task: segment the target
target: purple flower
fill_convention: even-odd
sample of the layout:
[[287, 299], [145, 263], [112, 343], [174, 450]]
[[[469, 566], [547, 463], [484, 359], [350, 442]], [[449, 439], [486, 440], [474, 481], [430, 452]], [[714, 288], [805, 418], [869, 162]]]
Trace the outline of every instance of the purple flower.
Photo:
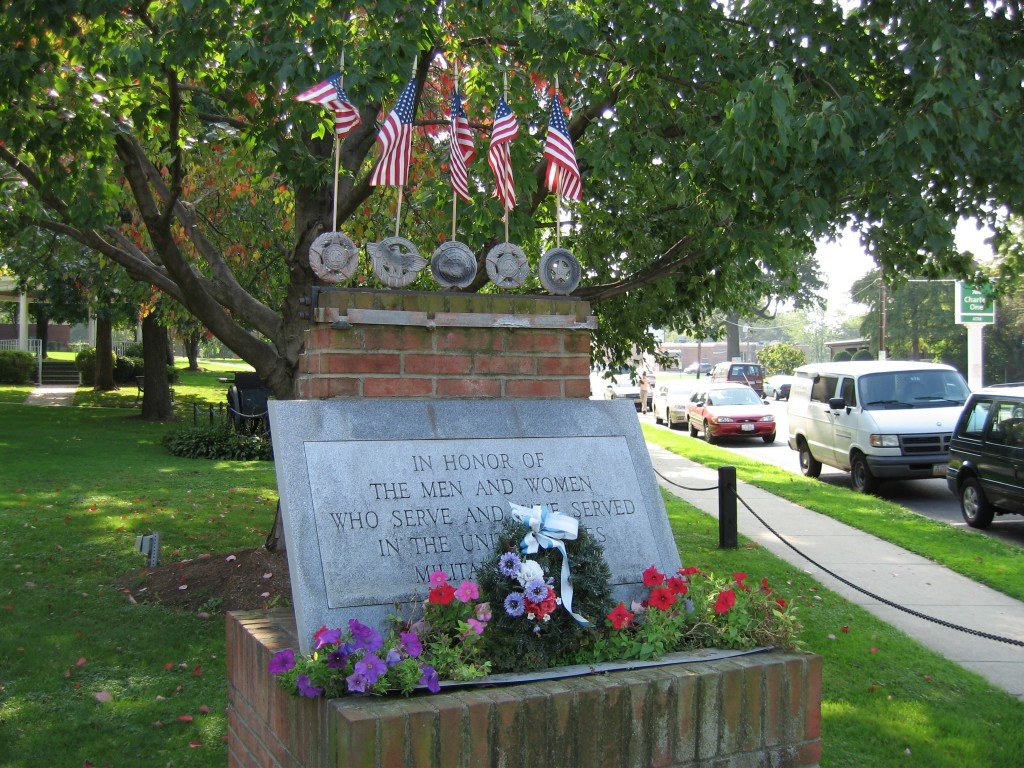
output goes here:
[[500, 556], [498, 563], [498, 568], [500, 573], [507, 577], [514, 578], [520, 570], [521, 564], [520, 558], [513, 552], [508, 552]]
[[476, 635], [481, 635], [486, 627], [485, 623], [481, 622], [474, 618], [468, 618], [467, 623]]
[[349, 653], [344, 646], [329, 653], [327, 657], [326, 664], [327, 667], [332, 669], [341, 670], [345, 668], [348, 659]]
[[422, 652], [422, 644], [418, 635], [414, 632], [400, 633], [401, 643], [407, 654], [411, 657], [418, 657]]
[[354, 670], [356, 674], [360, 674], [364, 676], [369, 684], [374, 684], [383, 675], [387, 672], [387, 664], [375, 655], [370, 654], [356, 662]]
[[463, 581], [455, 591], [455, 598], [464, 603], [467, 603], [471, 600], [476, 599], [479, 595], [478, 585], [473, 582], [469, 581]]
[[355, 619], [350, 619], [349, 626], [353, 636], [353, 644], [355, 650], [364, 650], [368, 652], [372, 652], [381, 648], [383, 644], [383, 640], [379, 633]]
[[536, 578], [527, 583], [525, 587], [526, 597], [533, 602], [538, 603], [542, 602], [547, 598], [548, 592], [548, 585], [540, 578]]
[[443, 570], [435, 570], [430, 574], [429, 583], [431, 587], [436, 587], [445, 585], [448, 581], [448, 576]]
[[507, 614], [511, 617], [522, 617], [525, 611], [524, 597], [522, 593], [514, 592], [508, 595], [504, 601], [504, 607]]
[[385, 662], [388, 668], [392, 667], [399, 663], [402, 659], [402, 656], [400, 652], [397, 648], [392, 648], [386, 653]]
[[321, 631], [316, 634], [316, 642], [314, 650], [318, 650], [328, 645], [336, 645], [340, 642], [341, 632], [341, 628], [336, 628], [324, 631]]
[[346, 678], [347, 687], [350, 692], [357, 692], [362, 693], [366, 691], [369, 683], [365, 676], [357, 672], [351, 675]]
[[298, 676], [296, 683], [298, 689], [301, 695], [305, 697], [314, 698], [318, 697], [323, 694], [323, 689], [313, 685], [311, 680], [307, 675], [303, 674]]
[[440, 691], [439, 679], [435, 670], [431, 665], [422, 665], [421, 670], [422, 674], [418, 684], [425, 686], [430, 692], [435, 693]]
[[288, 671], [295, 667], [295, 660], [293, 651], [290, 648], [276, 653], [268, 664], [268, 671], [272, 674], [278, 675]]

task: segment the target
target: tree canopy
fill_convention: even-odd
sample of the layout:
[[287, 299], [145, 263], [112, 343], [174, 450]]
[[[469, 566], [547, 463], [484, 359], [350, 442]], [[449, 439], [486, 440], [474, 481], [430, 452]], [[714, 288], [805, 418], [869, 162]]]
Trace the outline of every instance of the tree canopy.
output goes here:
[[[540, 151], [556, 75], [583, 177], [583, 200], [569, 209], [563, 243], [581, 259], [585, 278], [575, 294], [591, 301], [601, 321], [595, 351], [613, 363], [626, 360], [634, 343], [650, 349], [649, 327], [700, 328], [715, 310], [754, 312], [776, 296], [802, 296], [815, 286], [809, 266], [815, 240], [852, 223], [887, 274], [970, 274], [971, 255], [957, 252], [951, 234], [960, 216], [973, 216], [1001, 231], [1006, 216], [1024, 210], [1024, 150], [1021, 146], [1024, 46], [1019, 3], [994, 0], [865, 0], [852, 8], [818, 0], [653, 2], [326, 2], [322, 0], [196, 0], [43, 4], [12, 0], [0, 29], [0, 150], [5, 228], [37, 227], [70, 237], [177, 301], [259, 372], [281, 398], [290, 396], [307, 321], [301, 301], [314, 282], [307, 255], [312, 240], [331, 226], [332, 139], [327, 111], [293, 101], [294, 94], [334, 72], [344, 50], [346, 92], [361, 111], [362, 123], [341, 144], [339, 227], [361, 244], [387, 235], [393, 227], [395, 190], [370, 187], [377, 129], [414, 67], [419, 90], [413, 165], [402, 228], [426, 256], [451, 233], [445, 104], [457, 61], [479, 151], [469, 175], [476, 201], [460, 208], [458, 239], [482, 255], [504, 236], [484, 149], [503, 74], [508, 76], [509, 103], [523, 126], [512, 150], [518, 202], [511, 216], [511, 240], [525, 248], [533, 264], [554, 241], [554, 199], [544, 191]], [[249, 207], [250, 227], [226, 226], [221, 213], [231, 191]], [[470, 290], [488, 290], [483, 269]], [[431, 288], [425, 275], [412, 287]], [[374, 284], [364, 266], [358, 279]]]

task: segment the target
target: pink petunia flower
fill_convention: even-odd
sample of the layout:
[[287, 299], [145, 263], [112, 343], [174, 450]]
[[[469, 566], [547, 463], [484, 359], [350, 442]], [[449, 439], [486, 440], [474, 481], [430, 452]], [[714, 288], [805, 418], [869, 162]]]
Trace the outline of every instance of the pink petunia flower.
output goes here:
[[438, 587], [447, 584], [448, 580], [447, 574], [442, 570], [435, 570], [430, 574], [429, 581], [431, 587]]
[[454, 593], [455, 598], [461, 602], [466, 603], [479, 597], [478, 585], [471, 581], [463, 581]]

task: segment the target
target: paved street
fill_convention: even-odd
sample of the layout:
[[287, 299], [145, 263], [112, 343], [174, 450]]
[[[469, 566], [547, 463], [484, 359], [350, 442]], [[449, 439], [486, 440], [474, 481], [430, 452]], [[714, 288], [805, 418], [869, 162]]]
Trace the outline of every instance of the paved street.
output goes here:
[[[969, 530], [961, 515], [958, 500], [949, 492], [944, 479], [889, 481], [881, 486], [879, 496], [935, 520]], [[799, 472], [797, 454], [787, 445], [788, 425], [786, 414], [787, 402], [770, 401], [770, 407], [776, 418], [778, 438], [774, 444], [766, 445], [760, 440], [729, 440], [718, 443], [721, 447], [752, 459], [771, 464], [795, 473]], [[1024, 515], [998, 516], [990, 528], [982, 533], [1024, 547]], [[849, 488], [849, 473], [825, 466], [820, 477], [820, 481]], [[653, 414], [648, 414], [641, 417], [647, 424], [655, 425]], [[674, 430], [685, 436], [685, 427]]]

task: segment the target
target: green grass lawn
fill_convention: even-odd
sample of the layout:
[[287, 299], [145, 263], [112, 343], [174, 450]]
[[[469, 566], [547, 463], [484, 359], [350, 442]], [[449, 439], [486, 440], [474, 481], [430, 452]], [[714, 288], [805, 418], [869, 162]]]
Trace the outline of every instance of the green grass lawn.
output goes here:
[[837, 487], [750, 459], [679, 433], [642, 425], [645, 440], [710, 467], [735, 466], [739, 479], [807, 508], [826, 515], [928, 558], [970, 578], [1020, 600], [1024, 600], [1024, 549], [974, 531], [960, 529], [918, 515], [897, 504], [872, 496]]
[[0, 384], [0, 403], [22, 403], [32, 390], [33, 387], [29, 385], [22, 385]]
[[[270, 463], [235, 463], [180, 459], [168, 455], [157, 442], [169, 425], [141, 423], [132, 411], [101, 408], [41, 408], [0, 404], [0, 703], [0, 767], [55, 765], [225, 765], [226, 687], [223, 622], [152, 605], [132, 605], [113, 584], [143, 562], [134, 548], [134, 536], [156, 529], [164, 535], [164, 562], [261, 544], [273, 518], [276, 489]], [[727, 574], [741, 569], [757, 580], [764, 576], [799, 609], [804, 646], [824, 656], [823, 765], [839, 767], [1011, 766], [1024, 754], [1024, 705], [815, 584], [797, 569], [751, 545], [736, 551], [717, 551], [717, 523], [682, 502], [669, 499], [669, 513], [683, 562]]]

